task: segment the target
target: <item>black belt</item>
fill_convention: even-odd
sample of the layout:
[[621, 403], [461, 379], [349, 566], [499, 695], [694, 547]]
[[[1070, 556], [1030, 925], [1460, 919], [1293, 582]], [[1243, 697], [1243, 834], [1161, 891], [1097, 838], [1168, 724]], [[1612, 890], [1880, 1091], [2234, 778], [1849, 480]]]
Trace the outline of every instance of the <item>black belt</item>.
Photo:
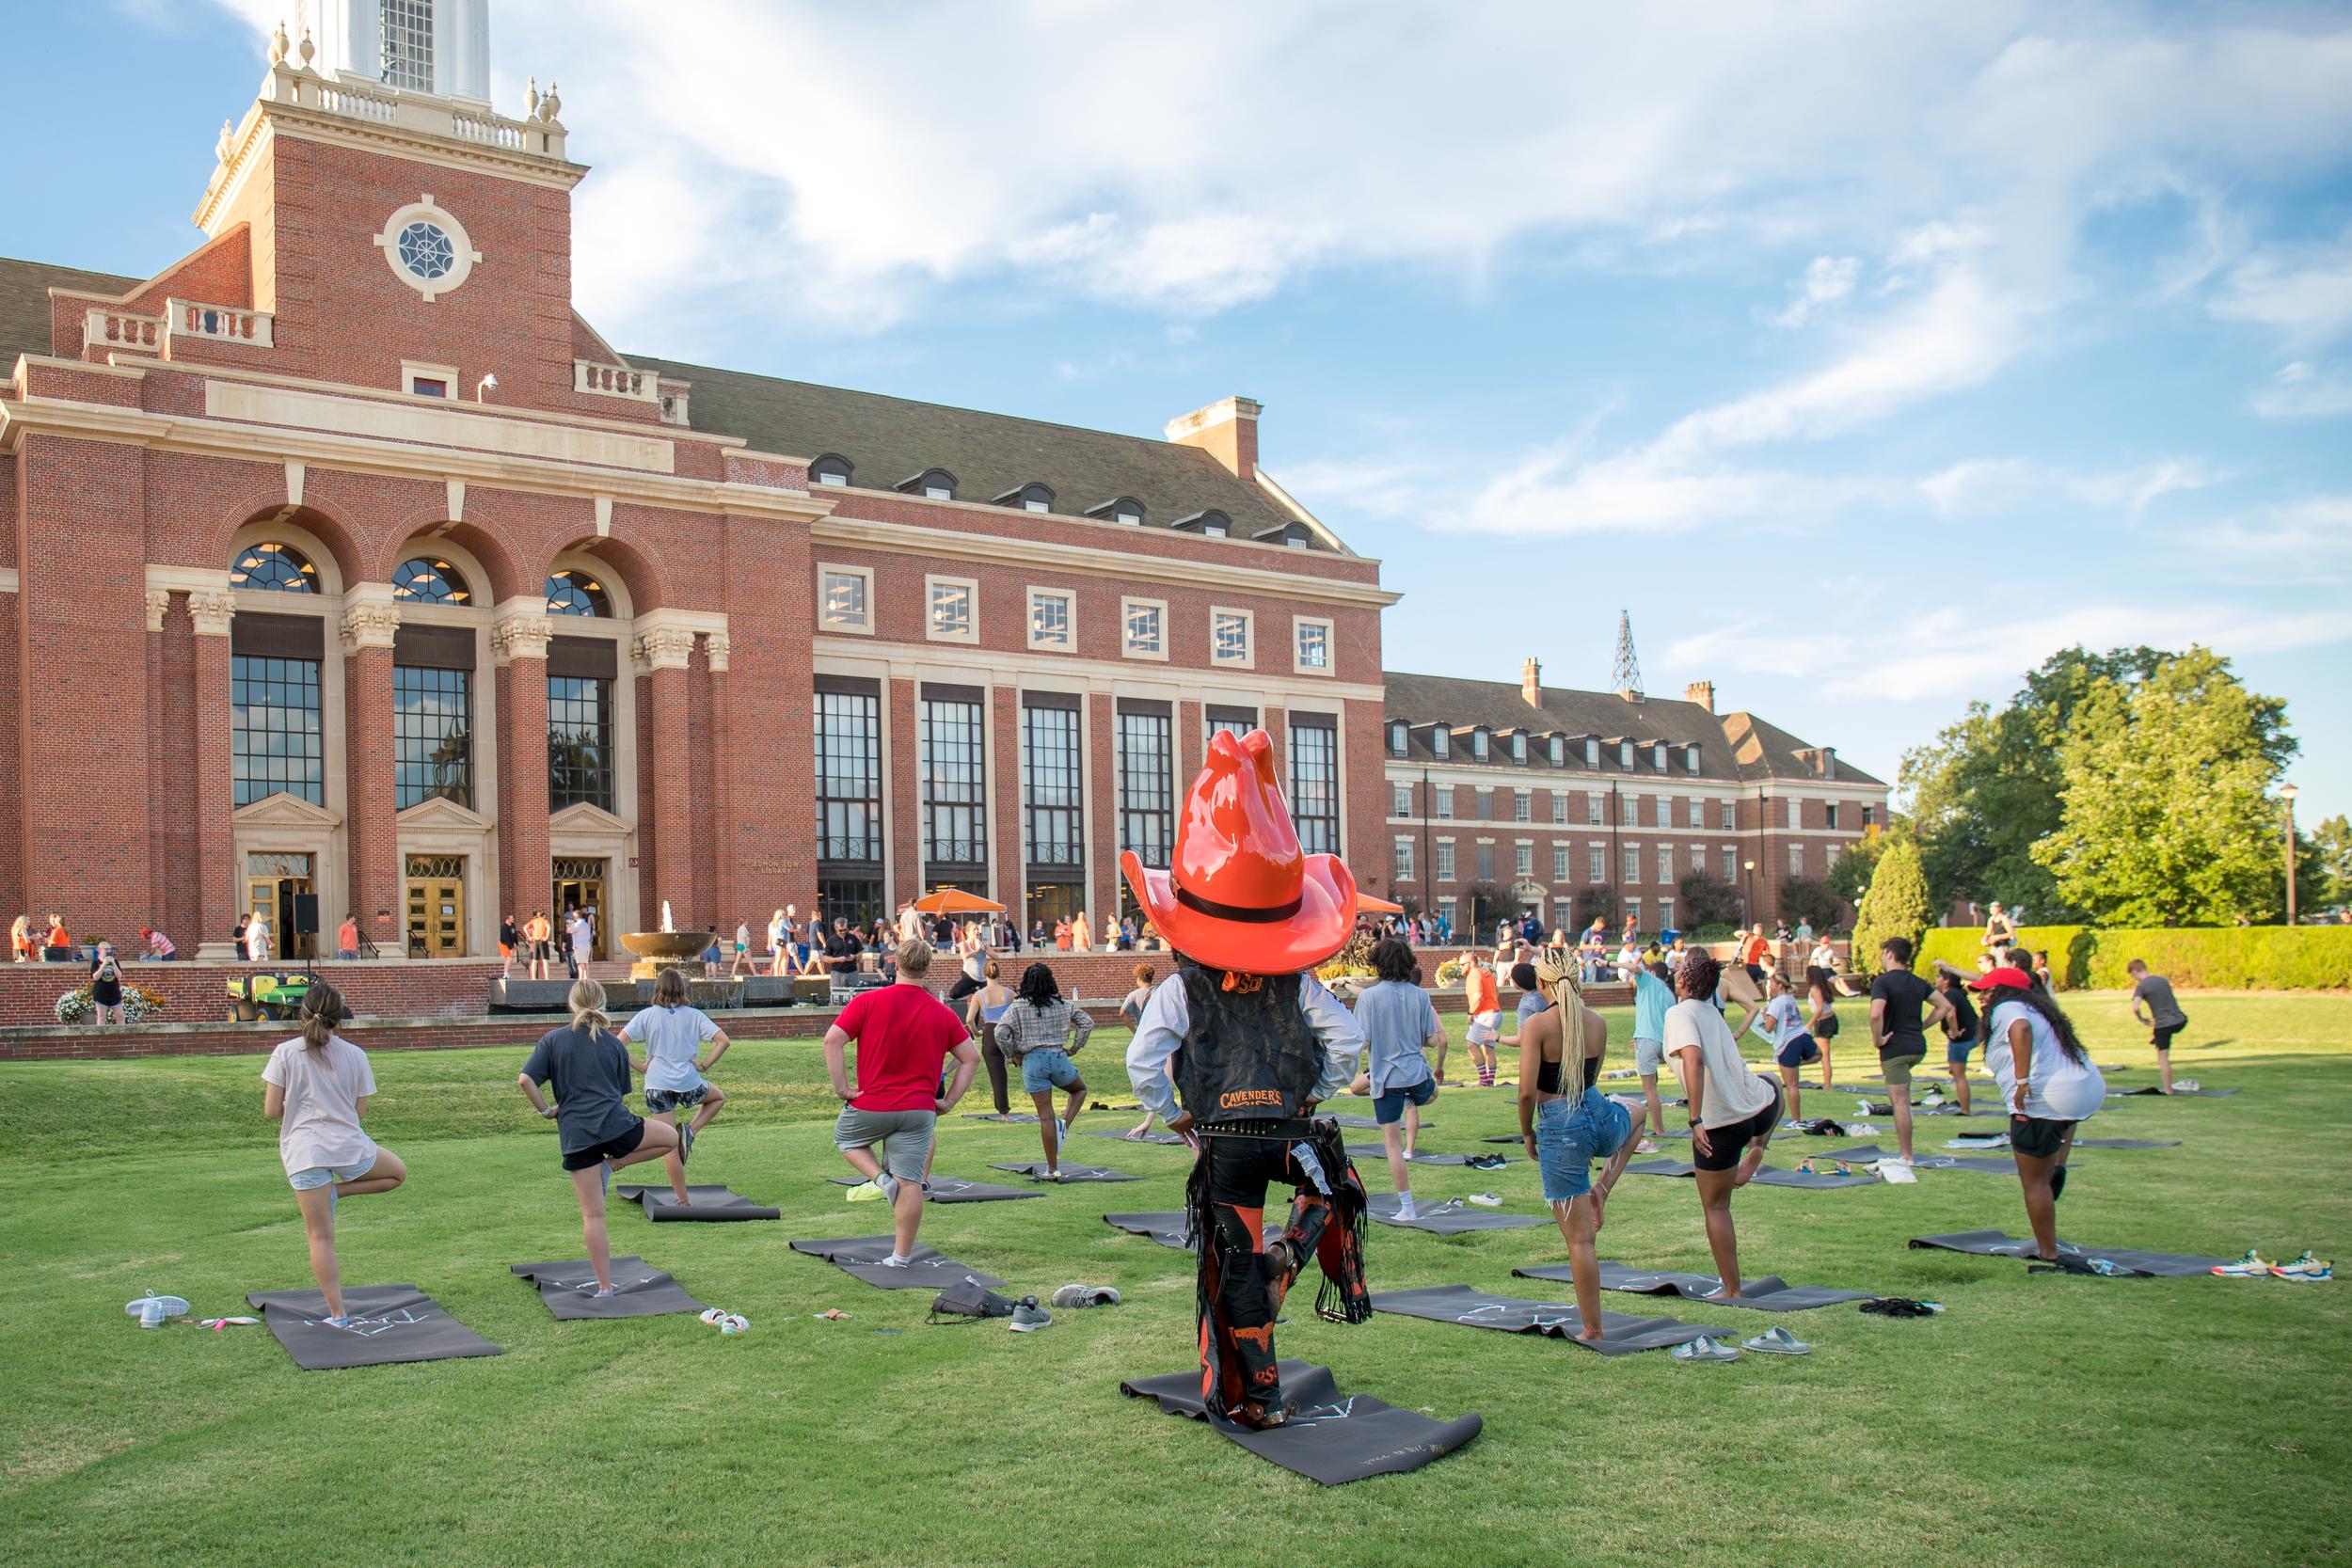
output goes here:
[[1314, 1138], [1323, 1131], [1336, 1125], [1308, 1117], [1297, 1117], [1197, 1123], [1193, 1131], [1202, 1136], [1238, 1136], [1291, 1141]]

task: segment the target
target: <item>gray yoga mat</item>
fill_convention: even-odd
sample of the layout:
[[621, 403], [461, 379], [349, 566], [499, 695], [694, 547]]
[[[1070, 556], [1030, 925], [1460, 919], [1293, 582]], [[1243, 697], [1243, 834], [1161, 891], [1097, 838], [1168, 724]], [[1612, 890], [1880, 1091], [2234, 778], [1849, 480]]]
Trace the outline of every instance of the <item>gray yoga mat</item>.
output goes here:
[[[1060, 1180], [1066, 1183], [1093, 1182], [1120, 1182], [1136, 1180], [1142, 1178], [1109, 1168], [1065, 1162], [1060, 1168]], [[1026, 1164], [1005, 1163], [993, 1164], [991, 1168], [1026, 1176], [1036, 1181], [1046, 1181], [1049, 1167], [1042, 1162], [1031, 1162]]]
[[[1493, 1154], [1426, 1153], [1418, 1151], [1407, 1159], [1407, 1164], [1435, 1166], [1469, 1166], [1480, 1169], [1496, 1169], [1512, 1163], [1507, 1156]], [[1385, 1161], [1386, 1151], [1382, 1145], [1348, 1145], [1345, 1152], [1357, 1159]]]
[[1434, 1205], [1417, 1201], [1415, 1218], [1409, 1221], [1398, 1218], [1399, 1200], [1394, 1193], [1369, 1194], [1368, 1212], [1371, 1218], [1384, 1224], [1439, 1235], [1542, 1227], [1551, 1223], [1546, 1216], [1503, 1213], [1470, 1204], [1458, 1197]]
[[[1721, 1288], [1721, 1276], [1692, 1273], [1636, 1271], [1615, 1261], [1603, 1260], [1598, 1264], [1601, 1290], [1650, 1295], [1673, 1295], [1708, 1305], [1771, 1311], [1805, 1310], [1871, 1298], [1871, 1292], [1788, 1285], [1776, 1275], [1743, 1279], [1742, 1296], [1737, 1300], [1716, 1300], [1711, 1293]], [[1572, 1275], [1566, 1264], [1515, 1269], [1515, 1275], [1554, 1282], [1571, 1282]]]
[[979, 1120], [1003, 1124], [1036, 1124], [1039, 1119], [1036, 1115], [1028, 1113], [999, 1114], [992, 1113], [962, 1113], [962, 1119]]
[[1679, 1178], [1694, 1177], [1696, 1168], [1692, 1163], [1661, 1158], [1629, 1163], [1625, 1168], [1626, 1174]]
[[614, 1187], [614, 1196], [622, 1200], [639, 1202], [648, 1219], [659, 1222], [682, 1221], [711, 1222], [778, 1219], [778, 1209], [755, 1204], [724, 1187], [689, 1184], [690, 1204], [680, 1207], [667, 1186], [624, 1185]]
[[[1671, 1129], [1661, 1132], [1644, 1132], [1637, 1130], [1635, 1135], [1637, 1139], [1643, 1138], [1689, 1141], [1690, 1135], [1688, 1129]], [[1485, 1143], [1507, 1146], [1520, 1146], [1523, 1141], [1518, 1133], [1502, 1133], [1483, 1136], [1479, 1141]]]
[[[2007, 1111], [1994, 1096], [1986, 1096], [1991, 1102], [1988, 1109], [1973, 1104], [1971, 1110], [1963, 1114], [1956, 1104], [1948, 1101], [1934, 1105], [1914, 1105], [1913, 1112], [1915, 1117], [1966, 1116], [1972, 1119], [2007, 1116]], [[1878, 1117], [1892, 1117], [1894, 1110], [1892, 1102], [1876, 1102], [1871, 1104], [1869, 1114]]]
[[[1042, 1194], [1033, 1190], [965, 1180], [961, 1179], [934, 1175], [929, 1180], [926, 1190], [927, 1202], [935, 1203], [978, 1202], [1041, 1197]], [[865, 1179], [860, 1177], [838, 1178], [830, 1179], [834, 1185], [853, 1187], [863, 1184]]]
[[[1329, 1117], [1335, 1124], [1344, 1129], [1378, 1131], [1380, 1125], [1375, 1118], [1349, 1115]], [[1424, 1132], [1437, 1124], [1434, 1118], [1423, 1117], [1418, 1126]], [[1393, 1125], [1402, 1126], [1401, 1121]]]
[[1218, 1433], [1252, 1453], [1324, 1485], [1338, 1485], [1374, 1476], [1414, 1471], [1476, 1438], [1483, 1425], [1475, 1413], [1443, 1420], [1395, 1407], [1369, 1395], [1343, 1393], [1327, 1368], [1287, 1359], [1279, 1362], [1281, 1397], [1295, 1407], [1287, 1424], [1263, 1433], [1207, 1417], [1199, 1369], [1120, 1383], [1122, 1393], [1155, 1400], [1164, 1413], [1205, 1420]]
[[592, 1265], [585, 1259], [511, 1265], [511, 1274], [533, 1281], [542, 1300], [557, 1320], [599, 1320], [702, 1311], [705, 1305], [686, 1292], [669, 1274], [650, 1267], [640, 1256], [628, 1255], [610, 1259], [610, 1274], [616, 1293], [600, 1301], [593, 1296], [597, 1287]]
[[1121, 1132], [1106, 1129], [1083, 1129], [1073, 1134], [1120, 1141], [1164, 1146], [1189, 1147], [1184, 1139], [1175, 1134], [1154, 1130], [1131, 1140]]
[[[1105, 1224], [1129, 1234], [1147, 1237], [1164, 1247], [1189, 1252], [1191, 1248], [1187, 1234], [1187, 1218], [1182, 1212], [1141, 1212], [1105, 1214], [1102, 1216]], [[1269, 1243], [1282, 1233], [1283, 1226], [1271, 1224], [1263, 1229], [1263, 1236]]]
[[[1914, 1169], [1961, 1169], [1994, 1175], [2015, 1176], [2016, 1168], [2013, 1155], [1979, 1156], [1939, 1154], [1915, 1152]], [[1883, 1149], [1873, 1144], [1830, 1150], [1825, 1157], [1865, 1164], [1894, 1159], [1894, 1151]]]
[[261, 1312], [271, 1332], [302, 1370], [337, 1370], [376, 1365], [502, 1354], [502, 1350], [456, 1321], [413, 1283], [348, 1288], [342, 1292], [349, 1326], [338, 1329], [326, 1323], [327, 1310], [323, 1292], [316, 1290], [247, 1293], [248, 1304]]
[[1604, 1311], [1601, 1316], [1602, 1338], [1596, 1342], [1576, 1338], [1584, 1324], [1574, 1304], [1500, 1296], [1457, 1284], [1372, 1293], [1371, 1306], [1377, 1311], [1499, 1331], [1553, 1337], [1609, 1356], [1667, 1348], [1697, 1338], [1708, 1329], [1669, 1318], [1649, 1318]]
[[[2059, 1253], [2087, 1259], [2105, 1259], [2134, 1274], [2161, 1277], [2193, 1277], [2206, 1275], [2228, 1260], [2221, 1259], [2143, 1251], [2130, 1248], [2099, 1248], [2059, 1241]], [[1997, 1230], [1982, 1230], [1910, 1239], [1910, 1248], [1948, 1250], [1982, 1256], [2037, 1258], [2039, 1249], [2031, 1239], [2020, 1239]]]
[[930, 1246], [917, 1243], [907, 1267], [886, 1267], [882, 1260], [892, 1253], [896, 1239], [886, 1236], [791, 1242], [792, 1250], [820, 1257], [869, 1285], [887, 1290], [941, 1290], [968, 1278], [989, 1289], [1002, 1286], [1005, 1282], [946, 1257]]
[[[1867, 1174], [1811, 1173], [1760, 1164], [1750, 1184], [1788, 1187], [1813, 1190], [1827, 1190], [1879, 1183], [1880, 1178]], [[1696, 1166], [1691, 1163], [1663, 1158], [1631, 1163], [1625, 1167], [1626, 1173], [1674, 1178], [1695, 1178]]]

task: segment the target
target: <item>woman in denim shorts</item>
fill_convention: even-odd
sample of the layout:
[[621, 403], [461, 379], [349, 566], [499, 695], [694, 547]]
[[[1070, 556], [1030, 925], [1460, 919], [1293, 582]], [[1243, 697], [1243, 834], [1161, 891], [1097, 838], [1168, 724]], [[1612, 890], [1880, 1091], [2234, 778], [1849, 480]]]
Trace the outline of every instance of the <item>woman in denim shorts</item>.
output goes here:
[[[1056, 976], [1049, 966], [1041, 962], [1028, 965], [1013, 999], [995, 1023], [996, 1041], [1009, 1063], [1018, 1062], [1025, 1089], [1031, 1095], [1040, 1125], [1049, 1180], [1060, 1180], [1060, 1156], [1068, 1127], [1083, 1107], [1086, 1085], [1071, 1056], [1084, 1046], [1095, 1023], [1089, 1015], [1061, 997]], [[1057, 1088], [1068, 1092], [1063, 1120], [1054, 1117], [1053, 1096]]]
[[[1518, 1101], [1523, 1145], [1540, 1171], [1543, 1189], [1568, 1248], [1581, 1338], [1595, 1341], [1601, 1338], [1598, 1274], [1594, 1237], [1602, 1225], [1604, 1203], [1634, 1148], [1634, 1113], [1628, 1103], [1600, 1095], [1596, 1086], [1607, 1040], [1606, 1022], [1582, 1003], [1576, 973], [1556, 958], [1547, 957], [1536, 964], [1539, 990], [1553, 1004], [1521, 1026]], [[1593, 1180], [1590, 1165], [1596, 1158], [1608, 1161], [1598, 1183]]]

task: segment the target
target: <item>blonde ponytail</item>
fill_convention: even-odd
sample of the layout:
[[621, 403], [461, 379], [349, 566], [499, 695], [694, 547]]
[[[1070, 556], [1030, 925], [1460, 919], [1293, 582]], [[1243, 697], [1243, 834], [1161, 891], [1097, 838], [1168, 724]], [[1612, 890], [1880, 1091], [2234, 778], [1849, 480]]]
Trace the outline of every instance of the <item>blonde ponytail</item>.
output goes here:
[[336, 1030], [348, 1017], [343, 999], [332, 985], [313, 981], [300, 1008], [301, 1033], [307, 1051], [322, 1052], [333, 1037]]
[[574, 983], [567, 996], [574, 1027], [585, 1027], [596, 1032], [611, 1032], [611, 1022], [604, 1011], [608, 999], [605, 988], [593, 978], [582, 976]]

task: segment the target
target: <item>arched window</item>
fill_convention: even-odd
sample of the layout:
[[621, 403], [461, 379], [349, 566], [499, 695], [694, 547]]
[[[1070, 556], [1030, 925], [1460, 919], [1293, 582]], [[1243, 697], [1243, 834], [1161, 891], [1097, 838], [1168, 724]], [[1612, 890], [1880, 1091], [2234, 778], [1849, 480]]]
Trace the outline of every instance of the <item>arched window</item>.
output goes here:
[[463, 606], [470, 602], [470, 588], [463, 574], [452, 563], [443, 560], [418, 558], [404, 562], [394, 574], [393, 586], [395, 599], [423, 604]]
[[230, 571], [230, 586], [240, 589], [305, 594], [319, 592], [316, 567], [292, 546], [276, 542], [261, 542], [246, 547], [238, 554]]
[[549, 615], [604, 618], [612, 615], [609, 594], [595, 577], [581, 569], [566, 568], [549, 574], [546, 585], [547, 607]]
[[993, 498], [995, 504], [1016, 507], [1031, 513], [1051, 513], [1055, 495], [1051, 488], [1040, 483], [1031, 482]]
[[898, 490], [934, 499], [954, 499], [958, 481], [952, 473], [943, 468], [930, 468], [901, 483], [897, 486]]
[[848, 485], [854, 468], [848, 460], [836, 454], [827, 453], [815, 460], [811, 467], [811, 478], [815, 483], [833, 485]]

